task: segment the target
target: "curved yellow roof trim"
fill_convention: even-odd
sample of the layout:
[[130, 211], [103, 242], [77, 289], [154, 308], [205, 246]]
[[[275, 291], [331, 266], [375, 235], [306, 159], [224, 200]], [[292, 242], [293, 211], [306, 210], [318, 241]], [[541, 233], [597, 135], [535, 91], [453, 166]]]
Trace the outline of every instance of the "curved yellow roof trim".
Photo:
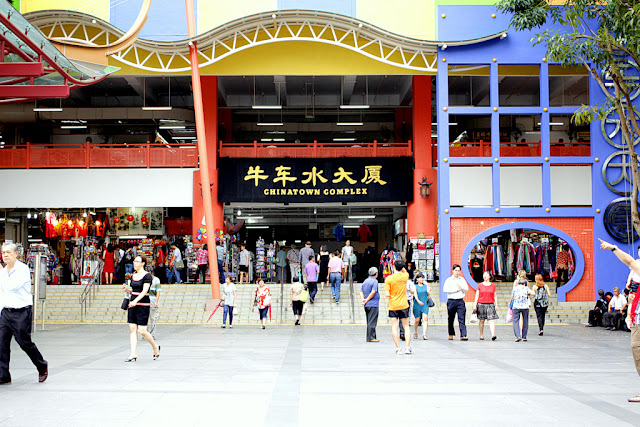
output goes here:
[[[255, 14], [235, 20], [191, 39], [173, 42], [160, 42], [129, 38], [125, 47], [116, 51], [112, 48], [107, 48], [110, 39], [124, 40], [127, 35], [105, 21], [78, 12], [64, 11], [40, 11], [24, 15], [50, 39], [65, 46], [65, 55], [73, 57], [80, 55], [86, 61], [88, 55], [95, 58], [95, 54], [103, 49], [110, 49], [107, 54], [125, 68], [130, 67], [151, 73], [181, 73], [190, 71], [189, 43], [196, 43], [199, 51], [199, 67], [207, 67], [246, 49], [281, 42], [304, 41], [336, 46], [347, 49], [384, 64], [405, 70], [430, 73], [436, 72], [438, 47], [444, 45], [452, 46], [476, 43], [499, 37], [502, 32], [476, 40], [438, 42], [420, 40], [398, 35], [357, 19], [327, 12], [300, 10], [287, 10]], [[133, 27], [127, 34], [133, 34]]]

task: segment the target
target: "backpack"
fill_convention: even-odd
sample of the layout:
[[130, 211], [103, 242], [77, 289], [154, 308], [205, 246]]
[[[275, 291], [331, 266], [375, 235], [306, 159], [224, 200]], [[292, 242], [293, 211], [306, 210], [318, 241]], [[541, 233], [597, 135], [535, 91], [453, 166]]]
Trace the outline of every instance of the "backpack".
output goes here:
[[126, 251], [123, 257], [123, 263], [126, 264], [132, 264], [134, 259], [132, 251]]

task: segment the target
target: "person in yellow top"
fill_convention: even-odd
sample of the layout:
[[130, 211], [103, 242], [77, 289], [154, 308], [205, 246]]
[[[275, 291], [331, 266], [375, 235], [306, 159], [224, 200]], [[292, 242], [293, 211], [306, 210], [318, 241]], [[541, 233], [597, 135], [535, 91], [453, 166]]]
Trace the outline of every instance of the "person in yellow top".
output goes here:
[[[387, 298], [389, 298], [389, 316], [391, 320], [392, 328], [392, 335], [396, 348], [396, 355], [402, 354], [399, 344], [399, 321], [401, 321], [405, 330], [409, 330], [409, 305], [407, 299], [407, 283], [409, 275], [405, 268], [405, 263], [400, 259], [394, 261], [395, 273], [388, 276], [385, 280], [385, 289]], [[407, 349], [406, 347], [404, 354], [413, 354], [410, 344], [411, 339], [408, 333], [406, 336]]]

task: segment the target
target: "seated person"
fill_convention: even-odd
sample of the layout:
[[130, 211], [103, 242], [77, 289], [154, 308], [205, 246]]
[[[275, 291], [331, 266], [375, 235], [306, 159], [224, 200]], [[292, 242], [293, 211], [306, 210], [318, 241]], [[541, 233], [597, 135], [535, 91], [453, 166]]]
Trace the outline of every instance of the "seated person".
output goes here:
[[621, 316], [623, 311], [627, 304], [627, 301], [623, 294], [621, 295], [619, 287], [614, 287], [614, 295], [609, 304], [608, 312], [604, 314], [603, 319], [603, 326], [608, 330], [615, 330], [615, 325], [617, 325], [620, 317], [625, 318]]
[[[628, 309], [631, 305], [633, 301], [634, 293], [629, 289], [625, 289], [624, 292], [625, 298], [627, 299], [627, 303], [624, 307], [622, 311], [622, 315], [618, 321], [616, 325], [617, 329], [627, 332], [631, 331], [629, 327], [630, 325], [630, 318], [628, 319]], [[629, 321], [627, 324], [627, 318]]]
[[593, 327], [602, 325], [602, 318], [604, 314], [608, 311], [609, 301], [605, 296], [604, 292], [601, 288], [598, 292], [599, 298], [596, 302], [594, 309], [589, 311], [588, 319], [588, 323], [585, 327]]

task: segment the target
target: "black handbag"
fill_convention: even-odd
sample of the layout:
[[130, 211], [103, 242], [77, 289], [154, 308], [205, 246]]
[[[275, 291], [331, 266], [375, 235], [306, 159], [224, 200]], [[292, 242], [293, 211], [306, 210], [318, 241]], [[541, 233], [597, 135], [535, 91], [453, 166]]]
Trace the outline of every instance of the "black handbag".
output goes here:
[[427, 303], [428, 307], [432, 307], [436, 305], [435, 304], [431, 297], [429, 295], [427, 298]]
[[121, 309], [126, 311], [127, 309], [128, 311], [130, 301], [130, 297], [124, 297], [121, 305]]

